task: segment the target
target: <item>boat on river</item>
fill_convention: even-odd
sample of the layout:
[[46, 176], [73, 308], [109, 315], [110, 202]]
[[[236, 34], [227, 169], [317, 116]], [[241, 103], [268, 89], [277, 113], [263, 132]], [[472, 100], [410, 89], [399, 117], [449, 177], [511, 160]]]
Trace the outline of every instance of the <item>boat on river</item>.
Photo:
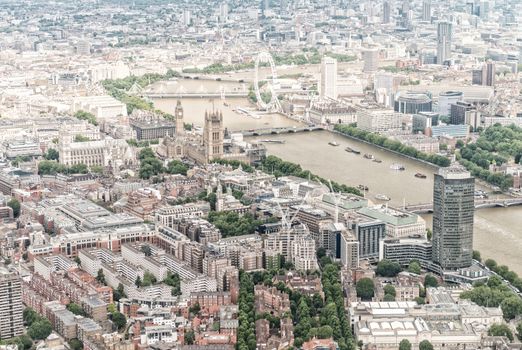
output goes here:
[[414, 176], [418, 178], [425, 179], [428, 177], [424, 174], [420, 173], [416, 173]]
[[382, 163], [382, 160], [375, 158], [374, 157], [373, 162], [378, 163]]
[[346, 146], [345, 151], [348, 152], [356, 154], [360, 154], [361, 152], [355, 149], [349, 148], [351, 147], [347, 147]]
[[357, 188], [362, 191], [369, 191], [369, 187], [364, 185], [358, 185]]
[[283, 144], [287, 141], [283, 140], [266, 139], [262, 140], [261, 140], [258, 142], [265, 143], [270, 143], [279, 144]]
[[406, 169], [404, 165], [397, 163], [393, 163], [392, 165], [391, 163], [390, 169], [394, 170], [403, 171]]
[[390, 201], [391, 199], [391, 198], [383, 194], [377, 194], [376, 193], [375, 198], [382, 201]]
[[373, 160], [376, 158], [371, 154], [364, 154], [364, 156], [362, 156], [366, 159]]
[[334, 141], [330, 141], [328, 144], [332, 146], [339, 146], [340, 144], [338, 142]]

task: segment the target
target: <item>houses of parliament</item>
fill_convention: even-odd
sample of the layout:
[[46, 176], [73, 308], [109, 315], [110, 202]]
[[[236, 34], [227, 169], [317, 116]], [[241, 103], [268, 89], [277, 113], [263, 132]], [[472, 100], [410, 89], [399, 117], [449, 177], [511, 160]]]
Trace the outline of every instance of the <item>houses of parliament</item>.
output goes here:
[[204, 125], [202, 134], [193, 131], [187, 132], [184, 127], [184, 112], [180, 101], [178, 99], [175, 109], [174, 115], [176, 132], [174, 136], [166, 136], [158, 149], [158, 153], [165, 158], [180, 159], [188, 159], [193, 161], [198, 164], [208, 164], [218, 159], [229, 160], [236, 160], [251, 164], [259, 161], [266, 156], [266, 148], [261, 143], [251, 143], [243, 140], [243, 135], [239, 133], [236, 134], [228, 132], [223, 123], [223, 116], [221, 111], [205, 112]]

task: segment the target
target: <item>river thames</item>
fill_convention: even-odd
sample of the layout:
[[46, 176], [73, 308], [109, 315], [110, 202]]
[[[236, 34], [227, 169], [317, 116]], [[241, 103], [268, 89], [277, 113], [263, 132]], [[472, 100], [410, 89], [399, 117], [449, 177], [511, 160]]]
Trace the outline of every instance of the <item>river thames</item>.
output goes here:
[[[432, 201], [433, 189], [433, 175], [437, 169], [428, 165], [402, 157], [366, 144], [325, 131], [278, 135], [270, 135], [270, 139], [284, 140], [285, 144], [266, 144], [268, 153], [301, 165], [303, 169], [307, 169], [323, 177], [352, 186], [361, 184], [369, 187], [369, 192], [365, 194], [373, 201], [376, 194], [384, 194], [391, 198], [390, 205], [401, 208], [404, 204], [427, 203]], [[475, 214], [474, 241], [474, 249], [479, 250], [484, 258], [493, 258], [501, 264], [505, 264], [522, 276], [522, 206], [509, 208], [494, 208], [477, 210]], [[227, 106], [219, 99], [214, 100], [193, 98], [186, 98], [181, 100], [184, 110], [185, 122], [203, 126], [204, 112], [214, 109], [222, 111], [225, 127], [231, 131], [269, 127], [293, 126], [299, 123], [278, 114], [265, 115], [258, 119], [239, 114], [233, 111], [237, 106], [248, 107], [249, 103], [244, 97], [227, 100]], [[168, 113], [173, 113], [176, 99], [157, 99], [153, 101], [156, 107]], [[171, 84], [176, 87], [180, 83], [189, 91], [195, 91], [202, 81], [182, 80]], [[399, 163], [405, 165], [406, 171], [396, 171], [389, 168], [392, 163]], [[366, 153], [371, 154], [383, 162], [377, 163], [362, 157]], [[344, 150], [346, 146], [362, 151], [360, 155], [349, 153]], [[221, 82], [204, 82], [206, 86], [210, 83], [211, 88], [218, 88]], [[428, 224], [431, 229], [432, 215], [422, 215]], [[422, 173], [427, 175], [426, 179], [415, 178], [414, 173]], [[328, 142], [335, 140], [341, 145], [337, 147], [329, 146]]]

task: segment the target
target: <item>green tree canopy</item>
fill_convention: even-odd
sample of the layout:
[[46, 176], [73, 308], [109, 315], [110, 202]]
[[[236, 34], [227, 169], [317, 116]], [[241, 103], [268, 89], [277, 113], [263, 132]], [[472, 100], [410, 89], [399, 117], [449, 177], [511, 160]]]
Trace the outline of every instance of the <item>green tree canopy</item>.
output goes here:
[[85, 316], [85, 313], [82, 307], [79, 305], [75, 303], [69, 303], [67, 306], [67, 310], [71, 311], [72, 313], [76, 315]]
[[13, 214], [16, 219], [20, 214], [21, 203], [15, 198], [13, 197], [12, 199], [7, 202], [7, 206], [8, 206], [13, 210]]
[[69, 345], [71, 349], [72, 350], [82, 350], [83, 348], [83, 343], [79, 340], [75, 338], [69, 341]]
[[505, 336], [511, 341], [515, 340], [511, 330], [508, 325], [504, 324], [494, 324], [489, 328], [488, 333], [488, 335], [493, 336]]
[[432, 287], [438, 287], [438, 281], [433, 275], [429, 274], [428, 274], [425, 276], [424, 283], [425, 288]]
[[399, 344], [399, 350], [411, 350], [412, 348], [412, 346], [408, 339], [403, 339]]
[[53, 160], [57, 161], [59, 158], [59, 152], [56, 150], [52, 148], [50, 148], [45, 155], [45, 159], [49, 160]]
[[393, 262], [389, 260], [385, 259], [383, 259], [378, 263], [376, 271], [377, 275], [384, 277], [395, 277], [402, 270], [400, 266], [397, 262]]
[[384, 289], [384, 293], [390, 295], [394, 297], [396, 296], [396, 290], [394, 286], [389, 284], [382, 289]]
[[357, 296], [364, 300], [370, 300], [373, 298], [374, 294], [374, 284], [372, 279], [368, 278], [361, 278], [356, 284], [356, 288]]
[[421, 267], [419, 263], [420, 262], [413, 260], [415, 261], [411, 261], [408, 267], [408, 272], [416, 274], [421, 274]]
[[522, 299], [518, 296], [513, 295], [503, 300], [500, 306], [501, 306], [502, 311], [505, 319], [507, 320], [511, 320], [522, 314]]
[[105, 277], [104, 274], [103, 269], [100, 268], [97, 273], [96, 280], [100, 283], [105, 285], [106, 283]]
[[112, 321], [113, 323], [119, 331], [125, 327], [127, 320], [124, 314], [121, 313], [117, 311], [116, 312], [112, 314]]
[[187, 345], [192, 345], [194, 343], [195, 339], [195, 335], [193, 330], [188, 330], [190, 331], [185, 332], [184, 338], [186, 346]]
[[419, 343], [419, 350], [433, 350], [434, 348], [432, 344], [427, 340], [424, 340]]
[[38, 319], [34, 321], [28, 329], [28, 335], [34, 340], [40, 340], [45, 339], [50, 335], [52, 331], [52, 326], [48, 319], [42, 318], [38, 318]]
[[34, 309], [28, 307], [23, 310], [23, 319], [25, 323], [27, 326], [31, 326], [33, 322], [39, 318], [39, 316]]
[[481, 254], [479, 251], [475, 250], [474, 250], [472, 255], [473, 259], [478, 261], [480, 262], [482, 261]]

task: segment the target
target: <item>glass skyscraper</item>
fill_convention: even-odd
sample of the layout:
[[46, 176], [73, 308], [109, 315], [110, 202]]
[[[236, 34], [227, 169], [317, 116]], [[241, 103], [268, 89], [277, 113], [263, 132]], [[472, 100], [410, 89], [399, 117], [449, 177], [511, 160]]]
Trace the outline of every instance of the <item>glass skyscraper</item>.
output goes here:
[[474, 192], [474, 179], [469, 172], [460, 166], [454, 165], [447, 168], [441, 168], [435, 176], [434, 185], [433, 242], [433, 260], [445, 270], [456, 270], [471, 266], [473, 249]]

